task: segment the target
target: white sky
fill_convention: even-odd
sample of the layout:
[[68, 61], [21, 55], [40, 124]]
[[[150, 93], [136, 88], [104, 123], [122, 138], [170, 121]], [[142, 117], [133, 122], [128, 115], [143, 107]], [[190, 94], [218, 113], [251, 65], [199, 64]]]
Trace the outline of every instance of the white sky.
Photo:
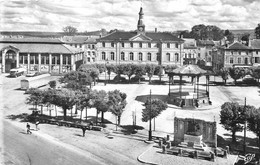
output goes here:
[[[108, 31], [112, 29], [129, 30], [135, 30], [137, 25], [138, 18], [138, 14], [141, 4], [140, 0], [0, 0], [0, 31], [7, 31], [62, 31], [62, 27], [69, 25], [76, 27], [80, 32], [98, 30], [104, 28]], [[153, 30], [156, 28], [161, 31], [189, 30], [195, 25], [201, 24], [210, 25], [215, 25], [223, 29], [254, 29], [260, 21], [260, 0], [143, 0], [144, 21], [146, 26], [146, 30]]]

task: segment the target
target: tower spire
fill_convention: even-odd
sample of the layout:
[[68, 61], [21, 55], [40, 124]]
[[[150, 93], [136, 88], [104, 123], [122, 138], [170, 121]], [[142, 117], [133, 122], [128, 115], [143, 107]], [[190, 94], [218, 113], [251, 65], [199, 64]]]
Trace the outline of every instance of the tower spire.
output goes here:
[[137, 32], [140, 33], [144, 33], [145, 31], [145, 27], [143, 19], [144, 12], [143, 14], [143, 9], [144, 8], [140, 7], [139, 16], [139, 18], [137, 26]]

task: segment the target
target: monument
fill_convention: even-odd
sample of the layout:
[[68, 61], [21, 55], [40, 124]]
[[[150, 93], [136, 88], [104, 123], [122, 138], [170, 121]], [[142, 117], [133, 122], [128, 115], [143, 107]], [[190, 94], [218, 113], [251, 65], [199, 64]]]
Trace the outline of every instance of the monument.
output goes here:
[[179, 118], [175, 117], [174, 120], [174, 140], [175, 144], [184, 145], [189, 147], [200, 148], [207, 147], [205, 146], [212, 147], [217, 147], [217, 143], [216, 122], [210, 122], [198, 119], [188, 118], [182, 119], [184, 118]]

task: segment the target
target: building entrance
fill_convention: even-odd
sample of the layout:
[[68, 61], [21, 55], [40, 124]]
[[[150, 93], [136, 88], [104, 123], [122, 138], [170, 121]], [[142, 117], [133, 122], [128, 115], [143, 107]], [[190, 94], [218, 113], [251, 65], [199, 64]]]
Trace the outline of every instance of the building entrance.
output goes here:
[[17, 67], [16, 64], [16, 52], [15, 52], [12, 50], [8, 50], [5, 55], [5, 72], [8, 73], [10, 72], [10, 70]]

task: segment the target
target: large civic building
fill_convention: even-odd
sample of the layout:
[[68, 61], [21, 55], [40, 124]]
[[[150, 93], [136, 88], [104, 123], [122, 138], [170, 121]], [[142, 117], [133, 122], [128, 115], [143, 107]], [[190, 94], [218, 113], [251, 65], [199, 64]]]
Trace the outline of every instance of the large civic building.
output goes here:
[[25, 68], [28, 72], [32, 71], [36, 72], [57, 73], [62, 73], [67, 72], [71, 70], [75, 70], [79, 65], [83, 63], [84, 54], [82, 50], [65, 44], [58, 39], [36, 38], [0, 38], [0, 73], [7, 73], [13, 68], [21, 67]]
[[98, 39], [97, 40], [97, 54], [96, 63], [104, 63], [107, 61], [112, 64], [133, 63], [143, 64], [144, 63], [152, 63], [162, 65], [183, 65], [183, 46], [184, 40], [173, 35], [174, 34], [163, 32], [157, 32], [156, 28], [154, 32], [150, 32], [146, 31], [146, 29], [143, 18], [144, 15], [142, 7], [141, 9], [140, 7], [139, 18], [137, 25], [137, 30], [130, 32], [120, 31], [116, 31]]

